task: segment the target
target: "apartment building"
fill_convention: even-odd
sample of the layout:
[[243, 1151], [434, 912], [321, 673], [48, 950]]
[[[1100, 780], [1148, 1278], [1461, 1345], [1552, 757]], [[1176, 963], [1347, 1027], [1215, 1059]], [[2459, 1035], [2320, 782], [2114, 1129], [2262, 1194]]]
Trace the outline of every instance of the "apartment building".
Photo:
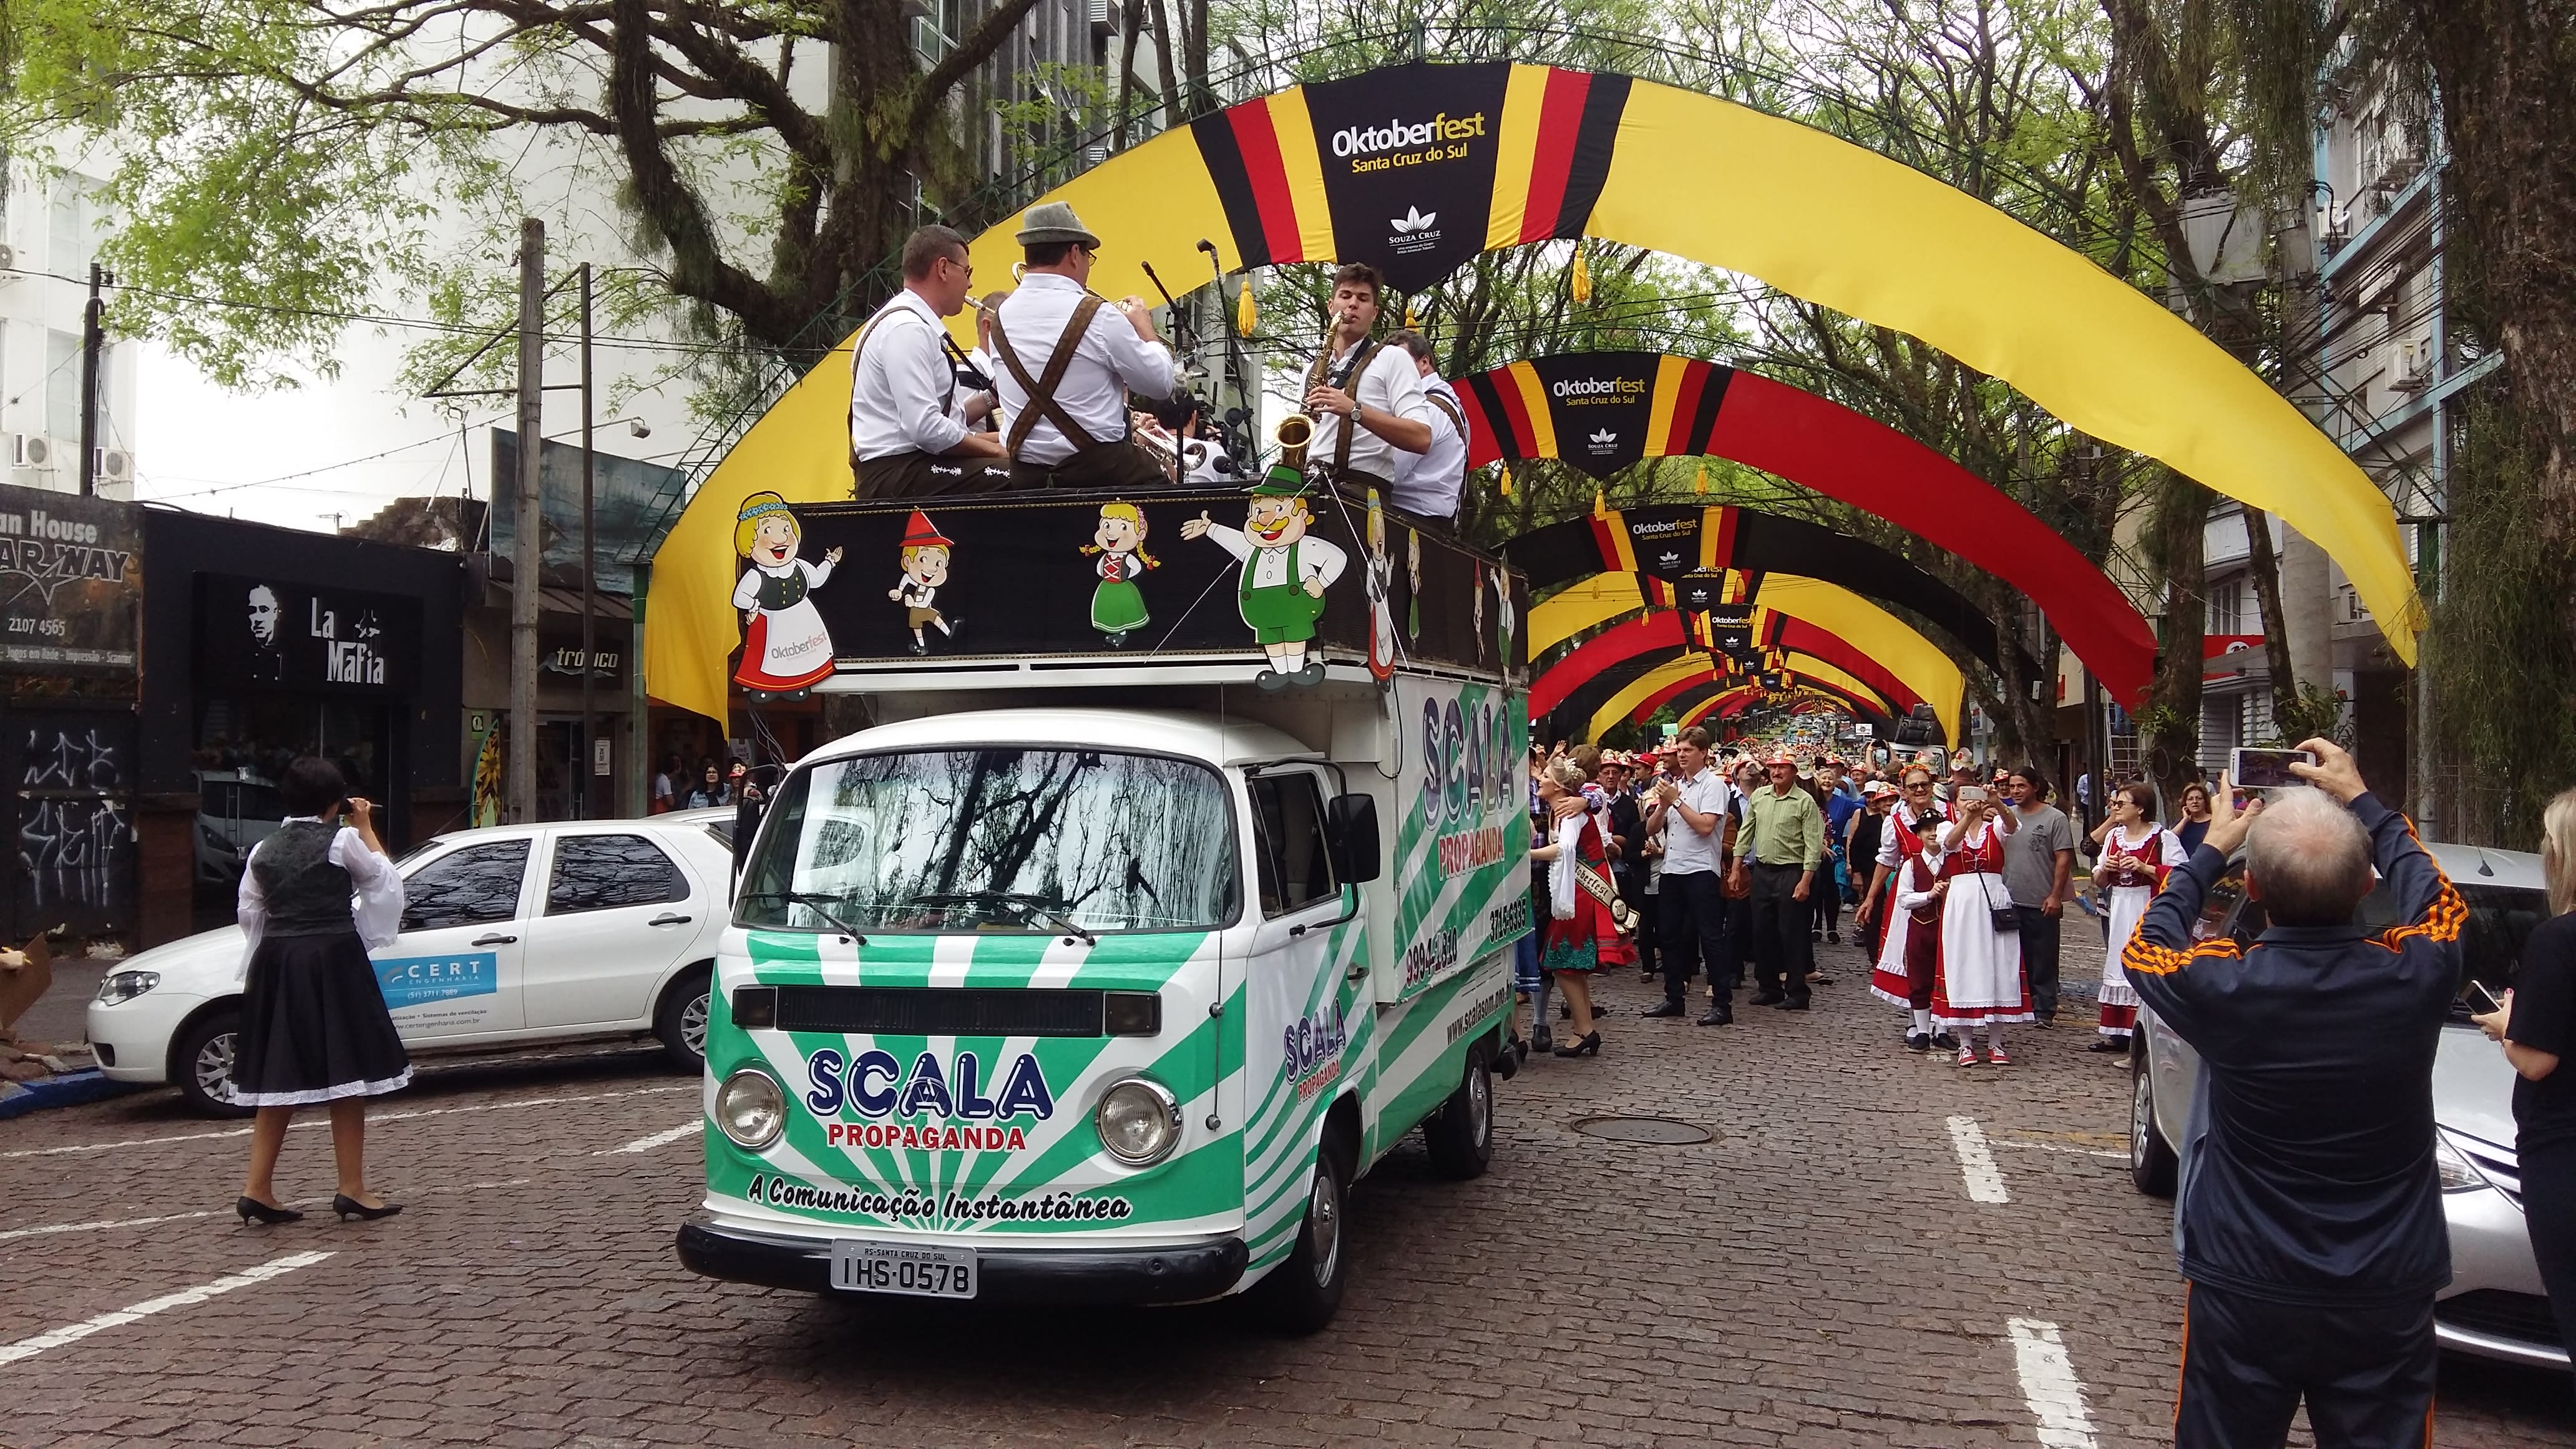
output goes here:
[[[0, 482], [60, 492], [79, 490], [83, 368], [81, 348], [89, 269], [104, 231], [100, 179], [73, 161], [69, 167], [32, 158], [0, 158], [0, 465]], [[122, 499], [132, 498], [138, 355], [134, 346], [110, 342], [101, 355], [95, 477], [100, 495]]]

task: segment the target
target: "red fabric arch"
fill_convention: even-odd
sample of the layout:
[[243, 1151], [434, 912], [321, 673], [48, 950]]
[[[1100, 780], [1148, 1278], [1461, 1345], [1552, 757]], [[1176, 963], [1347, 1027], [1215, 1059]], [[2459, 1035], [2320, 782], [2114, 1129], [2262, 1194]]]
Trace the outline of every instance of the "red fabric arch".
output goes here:
[[[1771, 379], [1698, 360], [1645, 354], [1585, 354], [1606, 369], [1654, 378], [1665, 426], [1645, 433], [1642, 457], [1712, 455], [1753, 466], [1874, 514], [1998, 577], [2027, 595], [2117, 700], [2134, 707], [2151, 684], [2156, 645], [2147, 621], [2103, 572], [2033, 513], [1940, 452], [1836, 402]], [[1466, 378], [1457, 391], [1470, 416], [1470, 466], [1540, 457], [1563, 457], [1560, 441], [1586, 424], [1533, 419], [1530, 408], [1548, 398], [1527, 361]]]
[[[1655, 611], [1618, 625], [1586, 641], [1544, 672], [1532, 683], [1528, 707], [1531, 719], [1543, 718], [1566, 701], [1581, 684], [1616, 664], [1654, 652], [1677, 653], [1698, 647], [1690, 640], [1683, 613], [1670, 611]], [[1843, 670], [1877, 690], [1901, 711], [1923, 702], [1883, 667], [1838, 637], [1798, 619], [1782, 619], [1781, 646], [1810, 655]]]

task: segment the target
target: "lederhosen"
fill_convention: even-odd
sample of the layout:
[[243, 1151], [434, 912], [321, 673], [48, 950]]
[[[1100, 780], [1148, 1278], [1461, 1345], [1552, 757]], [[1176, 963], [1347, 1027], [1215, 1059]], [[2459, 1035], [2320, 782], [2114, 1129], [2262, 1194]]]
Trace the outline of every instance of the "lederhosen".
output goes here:
[[[1129, 434], [1110, 440], [1097, 440], [1073, 418], [1057, 398], [1057, 391], [1104, 299], [1088, 293], [1080, 300], [1039, 376], [1033, 380], [1008, 341], [998, 308], [992, 314], [993, 352], [1026, 393], [1027, 401], [1012, 420], [1005, 442], [1010, 461], [1010, 487], [1023, 489], [1056, 488], [1144, 489], [1169, 485], [1173, 479], [1163, 465], [1138, 446]], [[1052, 423], [1074, 449], [1073, 456], [1055, 463], [1039, 463], [1021, 458], [1027, 440], [1041, 417]]]
[[[1009, 487], [1009, 468], [998, 460], [971, 456], [945, 457], [914, 449], [862, 460], [853, 453], [854, 495], [858, 499], [931, 497], [947, 494], [993, 492]], [[881, 320], [901, 308], [899, 300], [889, 303], [861, 330], [853, 353], [852, 374], [855, 388], [861, 359]], [[943, 413], [954, 408], [956, 375], [948, 369], [948, 387], [942, 398]]]
[[[1355, 497], [1364, 497], [1368, 489], [1378, 489], [1382, 500], [1392, 500], [1393, 480], [1350, 467], [1349, 458], [1357, 424], [1352, 417], [1337, 418], [1336, 439], [1327, 473], [1336, 486]], [[1321, 385], [1347, 390], [1356, 402], [1357, 383], [1380, 346], [1373, 339], [1363, 338], [1353, 347], [1348, 361], [1338, 369], [1333, 368], [1329, 351], [1320, 353], [1310, 368], [1307, 383], [1308, 393]]]
[[1238, 590], [1239, 611], [1246, 623], [1255, 629], [1256, 641], [1264, 645], [1308, 642], [1314, 637], [1315, 624], [1325, 610], [1326, 599], [1307, 593], [1299, 565], [1298, 542], [1291, 542], [1285, 547], [1285, 581], [1276, 585], [1257, 585], [1253, 581], [1263, 549], [1256, 547], [1241, 569]]

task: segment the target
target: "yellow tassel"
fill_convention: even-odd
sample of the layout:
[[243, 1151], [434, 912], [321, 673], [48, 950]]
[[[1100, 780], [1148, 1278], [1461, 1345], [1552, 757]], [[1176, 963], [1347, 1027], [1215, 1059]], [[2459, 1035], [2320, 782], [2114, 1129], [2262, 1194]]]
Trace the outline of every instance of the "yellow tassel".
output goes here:
[[1408, 301], [1405, 307], [1404, 318], [1404, 326], [1408, 329], [1418, 329], [1420, 325], [1413, 305]]
[[1574, 256], [1570, 284], [1570, 291], [1573, 302], [1586, 305], [1590, 299], [1592, 289], [1590, 275], [1583, 255], [1578, 246]]
[[1606, 501], [1602, 488], [1597, 485], [1593, 506], [1593, 513], [1595, 517], [1605, 517], [1607, 512]]
[[1239, 297], [1237, 324], [1239, 336], [1249, 338], [1254, 334], [1257, 323], [1257, 307], [1253, 290], [1247, 278]]
[[1694, 493], [1705, 495], [1709, 490], [1709, 483], [1707, 471], [1703, 462], [1697, 469], [1694, 485]]
[[1498, 491], [1500, 496], [1507, 498], [1513, 496], [1513, 486], [1511, 476], [1507, 466], [1500, 468], [1499, 473]]

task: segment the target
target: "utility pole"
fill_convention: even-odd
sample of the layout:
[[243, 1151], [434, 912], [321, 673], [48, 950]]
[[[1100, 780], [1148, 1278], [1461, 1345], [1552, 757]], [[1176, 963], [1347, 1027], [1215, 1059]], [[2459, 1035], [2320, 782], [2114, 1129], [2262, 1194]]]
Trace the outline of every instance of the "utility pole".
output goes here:
[[103, 341], [103, 285], [113, 285], [113, 278], [94, 260], [89, 267], [88, 298], [84, 313], [82, 349], [81, 438], [78, 464], [79, 494], [86, 497], [95, 495], [99, 444], [97, 422], [99, 395], [99, 364]]
[[506, 761], [507, 810], [510, 823], [528, 823], [537, 819], [536, 792], [538, 627], [542, 558], [541, 473], [544, 270], [544, 225], [531, 217], [522, 223], [517, 371], [517, 494], [515, 499], [511, 639], [510, 722]]
[[580, 264], [580, 384], [582, 413], [581, 507], [582, 527], [581, 632], [582, 669], [580, 679], [582, 720], [581, 745], [592, 759], [575, 762], [575, 770], [582, 776], [580, 817], [593, 818], [593, 795], [598, 780], [593, 687], [595, 656], [593, 605], [595, 559], [594, 500], [593, 282], [592, 265], [586, 261]]

